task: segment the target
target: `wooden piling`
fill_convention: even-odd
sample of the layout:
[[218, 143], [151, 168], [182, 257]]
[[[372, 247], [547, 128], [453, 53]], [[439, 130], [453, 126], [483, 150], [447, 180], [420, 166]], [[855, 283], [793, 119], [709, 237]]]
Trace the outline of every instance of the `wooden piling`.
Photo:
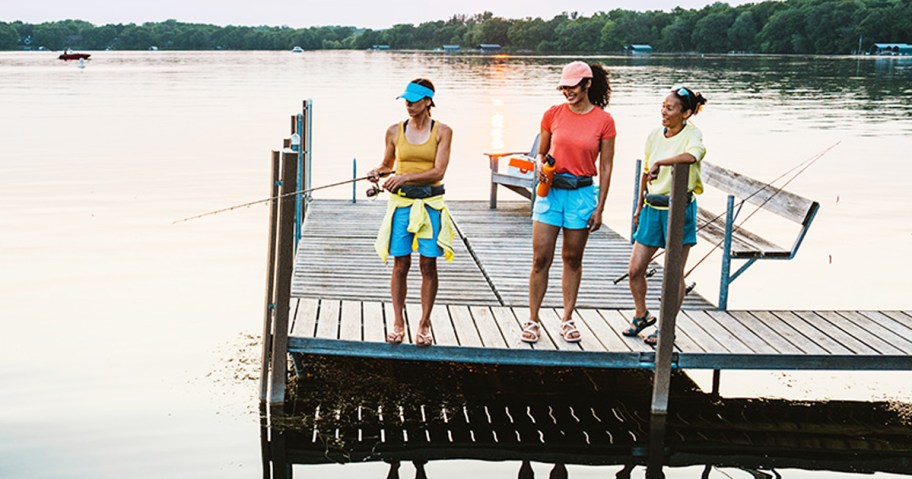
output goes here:
[[[271, 362], [271, 371], [270, 404], [279, 404], [284, 402], [286, 385], [287, 365], [287, 350], [291, 284], [295, 250], [294, 243], [295, 215], [295, 200], [293, 194], [279, 200], [279, 213], [275, 281], [275, 306]], [[280, 194], [295, 192], [297, 169], [297, 154], [290, 150], [284, 150], [281, 155], [282, 175]]]
[[[273, 314], [276, 308], [275, 295], [275, 271], [278, 211], [278, 203], [277, 199], [272, 199], [269, 204], [267, 263], [266, 285], [262, 339], [263, 343], [261, 359], [260, 396], [261, 403], [266, 401], [268, 396], [268, 379], [269, 361], [272, 348], [272, 328]], [[279, 195], [280, 175], [280, 155], [279, 151], [272, 151], [272, 172], [270, 182], [270, 198], [274, 198]]]
[[680, 306], [678, 302], [682, 285], [684, 264], [683, 247], [684, 220], [686, 215], [689, 168], [689, 164], [674, 164], [669, 213], [668, 228], [666, 236], [665, 272], [662, 290], [659, 326], [660, 331], [655, 360], [655, 374], [651, 409], [653, 414], [667, 414], [668, 405], [675, 333], [675, 321]]

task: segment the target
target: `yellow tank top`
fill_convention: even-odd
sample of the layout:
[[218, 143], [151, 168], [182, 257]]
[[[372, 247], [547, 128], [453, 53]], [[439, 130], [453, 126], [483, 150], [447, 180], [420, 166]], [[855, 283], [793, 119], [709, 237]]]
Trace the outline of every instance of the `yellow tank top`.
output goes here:
[[432, 169], [435, 163], [438, 143], [438, 134], [439, 122], [433, 121], [433, 123], [428, 140], [421, 144], [412, 144], [406, 139], [405, 132], [405, 122], [400, 122], [398, 136], [396, 143], [396, 174], [403, 174], [420, 173]]

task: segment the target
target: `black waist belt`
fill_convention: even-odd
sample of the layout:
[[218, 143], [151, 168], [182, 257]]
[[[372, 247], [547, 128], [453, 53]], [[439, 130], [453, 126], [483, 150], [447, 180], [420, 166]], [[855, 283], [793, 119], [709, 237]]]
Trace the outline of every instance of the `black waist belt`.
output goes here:
[[422, 199], [445, 194], [445, 190], [443, 185], [410, 185], [406, 184], [401, 186], [397, 191], [396, 194], [412, 199]]
[[589, 176], [577, 176], [566, 174], [556, 174], [553, 178], [551, 187], [558, 189], [564, 189], [571, 190], [593, 185], [593, 177]]
[[[645, 200], [647, 204], [652, 206], [659, 207], [668, 207], [670, 203], [670, 197], [667, 195], [653, 194], [647, 193], [645, 196]], [[687, 205], [693, 200], [693, 193], [688, 191], [687, 196]]]

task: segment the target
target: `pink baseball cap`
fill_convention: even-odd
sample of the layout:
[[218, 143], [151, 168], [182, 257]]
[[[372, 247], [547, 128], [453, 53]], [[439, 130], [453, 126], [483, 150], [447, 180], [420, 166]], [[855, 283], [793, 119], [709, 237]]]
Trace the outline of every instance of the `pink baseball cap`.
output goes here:
[[563, 67], [561, 79], [558, 84], [557, 88], [565, 87], [572, 87], [577, 85], [584, 79], [594, 77], [590, 66], [584, 62], [580, 61], [576, 61], [568, 64]]

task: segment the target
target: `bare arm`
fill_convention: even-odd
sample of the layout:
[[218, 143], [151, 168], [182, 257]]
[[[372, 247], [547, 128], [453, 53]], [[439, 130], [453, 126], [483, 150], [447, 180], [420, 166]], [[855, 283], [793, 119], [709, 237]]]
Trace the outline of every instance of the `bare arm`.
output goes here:
[[665, 166], [672, 166], [679, 163], [688, 164], [692, 164], [696, 162], [696, 157], [689, 153], [682, 153], [677, 155], [657, 161], [651, 165], [647, 175], [648, 177], [648, 182], [654, 180], [658, 175], [660, 167]]
[[385, 148], [383, 158], [381, 164], [377, 167], [370, 171], [367, 175], [372, 182], [377, 183], [381, 175], [388, 174], [392, 172], [395, 165], [395, 147], [398, 131], [398, 124], [394, 124], [387, 129], [385, 136]]
[[608, 138], [600, 141], [599, 167], [599, 195], [596, 208], [589, 220], [589, 228], [590, 232], [594, 232], [598, 230], [602, 223], [602, 215], [606, 201], [610, 186], [610, 181], [613, 168], [613, 164], [615, 145], [615, 138]]

